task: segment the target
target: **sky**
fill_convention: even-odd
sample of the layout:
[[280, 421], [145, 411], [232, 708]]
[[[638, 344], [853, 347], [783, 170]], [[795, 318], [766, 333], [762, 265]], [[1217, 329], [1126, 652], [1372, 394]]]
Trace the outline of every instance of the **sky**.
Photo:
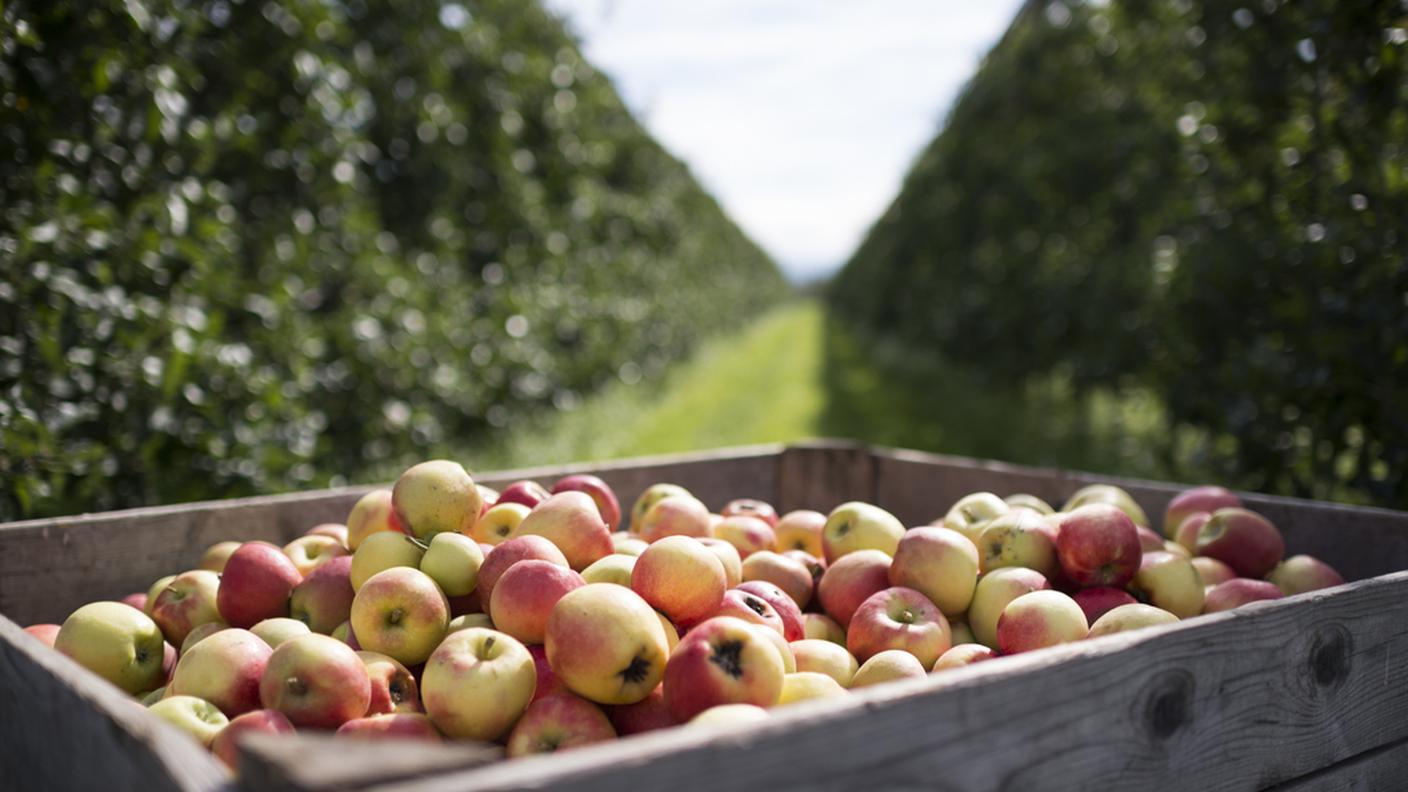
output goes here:
[[612, 77], [629, 108], [667, 149], [682, 160], [744, 230], [773, 256], [794, 281], [806, 281], [832, 273], [845, 262], [871, 224], [894, 198], [912, 161], [937, 131], [952, 101], [1020, 7], [1021, 0], [885, 0], [868, 3], [834, 0], [717, 0], [685, 3], [674, 0], [547, 0], [581, 38], [588, 58]]

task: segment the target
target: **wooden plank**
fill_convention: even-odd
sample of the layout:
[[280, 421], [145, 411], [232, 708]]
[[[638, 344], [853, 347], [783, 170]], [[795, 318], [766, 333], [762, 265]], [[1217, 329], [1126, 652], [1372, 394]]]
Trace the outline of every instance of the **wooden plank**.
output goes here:
[[1368, 792], [1402, 787], [1408, 774], [1408, 740], [1402, 740], [1367, 752], [1285, 783], [1267, 788], [1266, 792], [1341, 792], [1345, 790], [1360, 790]]
[[[1027, 492], [1046, 499], [1059, 509], [1061, 503], [1080, 487], [1093, 483], [1113, 483], [1126, 489], [1139, 502], [1159, 530], [1167, 502], [1187, 485], [1020, 466], [996, 462], [905, 451], [876, 451], [876, 500], [909, 525], [924, 524], [944, 514], [954, 501], [971, 492], [986, 490], [1005, 496], [1017, 492]], [[1263, 513], [1280, 528], [1287, 542], [1288, 553], [1309, 553], [1336, 567], [1349, 580], [1362, 579], [1408, 569], [1408, 513], [1252, 493], [1239, 493], [1248, 507]]]
[[[158, 578], [193, 568], [204, 549], [218, 541], [261, 539], [283, 544], [320, 522], [343, 522], [358, 497], [374, 487], [362, 486], [312, 492], [146, 508], [0, 525], [0, 611], [22, 624], [60, 621], [82, 604], [145, 590]], [[691, 490], [714, 509], [735, 497], [773, 498], [776, 490], [776, 458], [782, 447], [772, 445], [597, 463], [485, 473], [475, 478], [493, 487], [527, 477], [549, 484], [570, 472], [595, 472], [613, 486], [626, 510], [644, 488], [659, 481], [673, 481]]]
[[854, 692], [849, 699], [813, 702], [776, 712], [771, 722], [721, 732], [693, 729], [672, 730], [544, 758], [527, 759], [425, 780], [375, 787], [380, 792], [448, 792], [452, 790], [550, 789], [595, 790], [844, 789], [888, 787], [982, 790], [1101, 789], [1254, 790], [1293, 779], [1408, 736], [1408, 572], [1398, 574], [1191, 620], [1167, 628], [1130, 633], [992, 661], [921, 679]]
[[503, 749], [496, 745], [465, 743], [430, 744], [412, 740], [357, 741], [305, 732], [290, 736], [251, 735], [241, 743], [239, 788], [272, 792], [332, 792], [336, 790], [360, 790], [380, 783], [405, 782], [436, 774], [481, 766], [502, 759]]
[[866, 445], [851, 442], [822, 440], [792, 445], [783, 450], [777, 461], [778, 499], [774, 505], [779, 514], [798, 509], [811, 509], [825, 513], [842, 503], [853, 500], [871, 501], [875, 495], [875, 456]]
[[189, 792], [229, 787], [230, 774], [205, 750], [186, 735], [146, 713], [141, 705], [113, 686], [21, 630], [17, 625], [0, 615], [0, 789], [182, 790]]

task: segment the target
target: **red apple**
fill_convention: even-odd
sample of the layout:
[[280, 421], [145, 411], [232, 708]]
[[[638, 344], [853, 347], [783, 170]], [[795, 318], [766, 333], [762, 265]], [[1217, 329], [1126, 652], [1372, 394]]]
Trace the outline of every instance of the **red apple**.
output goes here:
[[767, 523], [771, 528], [776, 528], [779, 522], [779, 518], [773, 506], [764, 501], [744, 498], [731, 501], [724, 506], [720, 513], [725, 518], [733, 516], [747, 516], [760, 519]]
[[415, 677], [404, 665], [392, 657], [376, 652], [363, 650], [356, 653], [367, 671], [371, 685], [371, 694], [367, 715], [377, 715], [391, 713], [418, 713], [423, 711]]
[[1215, 512], [1199, 532], [1196, 553], [1224, 561], [1243, 577], [1263, 578], [1283, 559], [1285, 547], [1281, 534], [1271, 522], [1261, 515], [1245, 509], [1233, 507], [1220, 509]]
[[[1196, 512], [1186, 516], [1180, 524], [1173, 530], [1175, 543], [1190, 553], [1196, 553], [1198, 536], [1204, 526], [1211, 517], [1210, 512]], [[1157, 549], [1165, 549], [1161, 547]]]
[[711, 618], [726, 616], [738, 619], [745, 622], [765, 627], [774, 631], [781, 637], [784, 633], [784, 626], [781, 618], [770, 604], [760, 597], [739, 589], [731, 589], [725, 593], [719, 606]]
[[774, 527], [778, 549], [784, 552], [791, 550], [800, 550], [817, 559], [824, 558], [824, 548], [822, 536], [826, 521], [826, 515], [813, 510], [798, 510], [783, 515], [777, 522]]
[[582, 746], [615, 739], [617, 734], [610, 721], [598, 705], [571, 694], [560, 694], [539, 699], [531, 703], [508, 736], [505, 755], [510, 758], [562, 751]]
[[769, 604], [780, 618], [782, 626], [782, 634], [788, 642], [805, 638], [805, 625], [801, 609], [791, 597], [778, 586], [766, 581], [754, 580], [741, 583], [736, 589], [759, 597]]
[[229, 718], [260, 708], [260, 686], [272, 654], [269, 645], [248, 630], [232, 628], [220, 630], [191, 647], [178, 661], [167, 690], [173, 695], [189, 695], [208, 701], [216, 706]]
[[916, 590], [902, 587], [892, 587], [872, 595], [854, 613], [847, 632], [847, 648], [861, 664], [883, 651], [896, 649], [908, 652], [918, 659], [924, 668], [930, 668], [951, 645], [951, 636], [948, 621], [937, 607]]
[[730, 543], [738, 550], [741, 558], [745, 560], [754, 553], [773, 550], [776, 545], [776, 537], [772, 528], [766, 521], [747, 515], [725, 516], [711, 527], [711, 535]]
[[1213, 613], [1228, 610], [1256, 601], [1280, 599], [1283, 595], [1280, 588], [1270, 582], [1240, 578], [1235, 578], [1213, 586], [1207, 590], [1203, 613]]
[[1137, 573], [1143, 552], [1135, 524], [1122, 510], [1109, 504], [1096, 503], [1079, 507], [1067, 515], [1060, 523], [1057, 546], [1061, 567], [1068, 577], [1080, 586], [1120, 587], [1126, 585]]
[[274, 710], [260, 709], [241, 714], [229, 720], [228, 724], [217, 733], [210, 747], [211, 752], [231, 769], [236, 769], [238, 765], [238, 742], [243, 735], [251, 733], [278, 734], [289, 734], [295, 732], [294, 725], [282, 714]]
[[549, 497], [533, 509], [513, 531], [511, 538], [537, 534], [552, 541], [562, 552], [572, 569], [579, 572], [594, 562], [614, 551], [610, 533], [590, 495], [577, 491], [567, 491]]
[[1095, 587], [1081, 590], [1074, 594], [1073, 598], [1085, 614], [1088, 623], [1093, 624], [1104, 614], [1117, 607], [1128, 604], [1134, 604], [1138, 601], [1125, 590], [1111, 587]]
[[25, 627], [24, 631], [52, 648], [60, 629], [60, 625], [49, 623], [42, 623]]
[[621, 521], [621, 509], [615, 493], [609, 485], [597, 476], [586, 474], [574, 474], [559, 479], [553, 486], [551, 492], [555, 494], [567, 491], [580, 491], [590, 496], [595, 503], [602, 518], [611, 532], [617, 531]]
[[1167, 538], [1176, 539], [1175, 532], [1188, 516], [1197, 512], [1211, 513], [1220, 509], [1230, 507], [1239, 507], [1243, 504], [1236, 495], [1228, 490], [1219, 486], [1200, 486], [1182, 492], [1174, 497], [1167, 506], [1164, 517], [1163, 529]]
[[1203, 556], [1196, 556], [1190, 561], [1198, 573], [1200, 580], [1206, 588], [1237, 577], [1236, 573], [1231, 567], [1220, 561]]
[[245, 543], [231, 554], [221, 575], [217, 595], [217, 605], [220, 615], [229, 625], [246, 629], [268, 618], [289, 616], [289, 596], [303, 578], [291, 560], [275, 545], [258, 541]]
[[367, 739], [407, 739], [440, 743], [442, 738], [430, 719], [425, 714], [397, 712], [371, 715], [346, 721], [336, 731], [335, 735], [340, 738]]
[[668, 497], [677, 496], [693, 497], [686, 489], [677, 485], [666, 483], [658, 483], [652, 485], [642, 492], [633, 504], [630, 515], [629, 532], [640, 535], [643, 527], [645, 515], [658, 502]]
[[144, 592], [134, 592], [121, 598], [120, 602], [150, 615], [147, 605], [147, 594]]
[[643, 540], [652, 543], [663, 537], [677, 535], [699, 538], [711, 535], [711, 525], [710, 514], [702, 502], [688, 495], [672, 495], [655, 502], [643, 515], [637, 532]]
[[715, 554], [694, 538], [683, 536], [666, 536], [651, 544], [637, 559], [631, 574], [631, 588], [653, 607], [676, 624], [691, 624], [713, 615], [719, 608], [727, 583], [724, 567]]
[[538, 644], [526, 646], [533, 659], [537, 677], [537, 682], [532, 700], [535, 701], [541, 698], [559, 693], [570, 694], [570, 690], [558, 679], [547, 659], [545, 646]]
[[445, 636], [450, 618], [449, 604], [444, 594], [428, 575], [412, 567], [394, 567], [378, 573], [366, 581], [357, 592], [351, 610], [351, 623], [358, 641], [363, 648], [388, 655], [409, 666], [423, 664]]
[[1324, 562], [1311, 556], [1302, 554], [1288, 558], [1272, 570], [1266, 579], [1276, 585], [1287, 596], [1335, 586], [1342, 585], [1344, 580], [1337, 571]]
[[501, 575], [494, 588], [490, 610], [496, 628], [526, 644], [540, 644], [544, 642], [548, 619], [556, 603], [569, 592], [587, 584], [579, 573], [548, 561], [536, 560], [524, 560], [511, 566]]
[[707, 537], [697, 537], [697, 541], [709, 549], [719, 560], [723, 565], [725, 573], [727, 588], [737, 587], [742, 581], [742, 560], [739, 551], [731, 544], [721, 539]]
[[618, 735], [625, 736], [653, 731], [678, 725], [678, 721], [671, 715], [665, 703], [662, 685], [657, 687], [641, 701], [631, 704], [607, 707], [607, 713]]
[[1164, 539], [1150, 528], [1143, 526], [1136, 526], [1136, 530], [1138, 534], [1142, 551], [1149, 552], [1160, 551], [1164, 549]]
[[823, 610], [843, 627], [847, 626], [855, 610], [868, 598], [875, 593], [890, 587], [889, 574], [891, 556], [883, 551], [874, 549], [864, 549], [849, 553], [830, 563], [822, 578], [818, 591], [818, 597]]
[[767, 708], [777, 703], [781, 691], [784, 673], [783, 663], [776, 650], [744, 621], [728, 617], [718, 617], [700, 624], [683, 639], [669, 658], [664, 677], [665, 701], [672, 715], [679, 721], [686, 721], [708, 708], [721, 704], [746, 703]]
[[[259, 687], [263, 708], [280, 711], [298, 728], [335, 729], [347, 721], [365, 716], [370, 704], [371, 681], [363, 662], [351, 648], [341, 641], [317, 633], [294, 638], [281, 644], [270, 656]], [[218, 633], [197, 646], [198, 650], [224, 633]]]
[[491, 616], [492, 592], [499, 578], [509, 567], [520, 561], [532, 559], [548, 561], [565, 568], [569, 566], [567, 559], [554, 543], [542, 536], [528, 535], [509, 539], [496, 546], [487, 553], [479, 571], [479, 577], [477, 585], [481, 606], [488, 608]]
[[526, 506], [531, 510], [549, 498], [551, 494], [545, 487], [535, 481], [529, 480], [521, 480], [512, 483], [502, 490], [495, 504], [516, 503]]
[[206, 570], [192, 570], [179, 575], [159, 594], [150, 610], [150, 615], [162, 630], [167, 641], [179, 647], [191, 630], [199, 625], [211, 622], [224, 623], [216, 603], [221, 582], [220, 574]]
[[1067, 595], [1053, 590], [1041, 590], [1022, 595], [1007, 605], [998, 622], [997, 635], [1000, 652], [1007, 655], [1083, 640], [1089, 631], [1089, 625], [1080, 607]]
[[660, 683], [670, 651], [660, 617], [640, 596], [630, 589], [612, 584], [601, 583], [587, 585], [569, 592], [555, 606], [549, 619], [545, 643], [547, 657], [558, 678], [574, 693], [600, 704], [628, 704], [641, 700]]
[[382, 532], [405, 533], [394, 512], [392, 490], [380, 489], [368, 492], [359, 499], [351, 511], [346, 522], [348, 533], [346, 543], [349, 550], [355, 552], [363, 541], [372, 534]]
[[1018, 567], [997, 569], [983, 576], [979, 581], [967, 614], [967, 623], [977, 641], [991, 648], [997, 648], [997, 627], [1002, 613], [1008, 604], [1018, 597], [1029, 592], [1051, 588], [1048, 580], [1036, 571]]
[[330, 559], [316, 568], [294, 588], [290, 597], [289, 616], [305, 623], [311, 631], [328, 635], [340, 624], [349, 619], [355, 593], [352, 587], [350, 578], [352, 559], [350, 555]]
[[974, 643], [956, 644], [940, 656], [931, 669], [931, 672], [938, 672], [947, 669], [962, 667], [973, 663], [992, 659], [998, 656], [994, 650], [986, 646]]

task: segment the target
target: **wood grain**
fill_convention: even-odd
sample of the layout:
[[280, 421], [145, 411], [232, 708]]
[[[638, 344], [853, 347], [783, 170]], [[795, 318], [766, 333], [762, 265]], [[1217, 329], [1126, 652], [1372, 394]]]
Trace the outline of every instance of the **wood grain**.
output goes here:
[[855, 500], [872, 500], [875, 495], [875, 455], [863, 444], [841, 441], [814, 441], [790, 446], [781, 452], [777, 460], [778, 495], [774, 506], [780, 514], [799, 509], [810, 509], [825, 513], [844, 502]]
[[142, 706], [123, 692], [27, 634], [14, 623], [0, 615], [0, 788], [11, 790], [84, 789], [199, 792], [229, 787], [231, 775], [205, 750], [189, 737], [146, 713]]
[[432, 775], [481, 766], [502, 759], [503, 751], [499, 746], [474, 743], [429, 744], [413, 740], [352, 740], [304, 732], [288, 736], [253, 734], [241, 742], [239, 784], [242, 789], [276, 792], [330, 792], [334, 790], [359, 790], [382, 783], [409, 782]]
[[1285, 783], [1267, 788], [1266, 792], [1342, 792], [1346, 790], [1365, 792], [1402, 788], [1408, 775], [1408, 740], [1402, 740], [1375, 749]]
[[922, 679], [855, 692], [849, 700], [814, 702], [778, 711], [771, 722], [724, 732], [682, 729], [582, 749], [556, 757], [518, 761], [416, 782], [375, 787], [380, 792], [523, 789], [604, 790], [669, 788], [673, 791], [731, 789], [756, 790], [890, 788], [989, 790], [1095, 789], [1252, 790], [1282, 783], [1408, 736], [1408, 572], [1175, 624], [988, 662]]

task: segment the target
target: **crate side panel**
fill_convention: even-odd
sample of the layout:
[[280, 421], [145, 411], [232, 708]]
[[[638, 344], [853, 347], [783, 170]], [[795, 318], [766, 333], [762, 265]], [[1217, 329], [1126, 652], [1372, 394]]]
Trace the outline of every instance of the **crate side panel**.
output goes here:
[[853, 500], [870, 501], [875, 498], [875, 455], [866, 447], [858, 444], [830, 441], [819, 441], [787, 447], [778, 458], [778, 497], [774, 505], [779, 514], [800, 509], [810, 509], [826, 513], [842, 503]]
[[1347, 790], [1366, 792], [1402, 788], [1408, 775], [1408, 741], [1398, 741], [1291, 781], [1267, 788], [1266, 792], [1340, 792]]
[[772, 721], [725, 734], [689, 729], [666, 732], [538, 760], [507, 763], [412, 784], [385, 786], [382, 792], [514, 789], [612, 790], [641, 788], [782, 790], [905, 787], [964, 790], [1152, 788], [1201, 792], [1262, 788], [1290, 780], [1408, 736], [1408, 573], [1404, 573], [1207, 617], [1160, 630], [1143, 631], [985, 663], [924, 679], [871, 688], [847, 700], [809, 703], [777, 712]]

